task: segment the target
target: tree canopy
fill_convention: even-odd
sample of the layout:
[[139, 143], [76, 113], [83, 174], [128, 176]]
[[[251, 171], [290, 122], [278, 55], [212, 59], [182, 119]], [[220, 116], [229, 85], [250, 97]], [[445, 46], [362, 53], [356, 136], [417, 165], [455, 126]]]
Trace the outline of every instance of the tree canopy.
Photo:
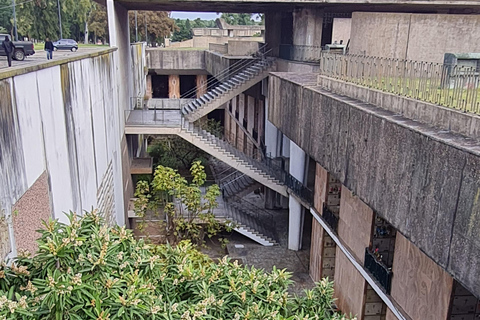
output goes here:
[[311, 319], [338, 320], [347, 318], [332, 310], [333, 284], [326, 279], [321, 281], [313, 290], [307, 291], [304, 297], [291, 296], [288, 292], [290, 273], [283, 270], [274, 269], [270, 272], [240, 265], [225, 258], [216, 263], [197, 251], [189, 242], [182, 242], [177, 247], [148, 245], [142, 240], [135, 240], [130, 231], [122, 227], [108, 227], [98, 212], [94, 211], [81, 217], [72, 213], [68, 215], [69, 225], [54, 221], [47, 222], [38, 242], [40, 248], [34, 257], [23, 252], [9, 267], [4, 264], [0, 265], [0, 319], [16, 320], [49, 319], [101, 320], [132, 319], [272, 319]]

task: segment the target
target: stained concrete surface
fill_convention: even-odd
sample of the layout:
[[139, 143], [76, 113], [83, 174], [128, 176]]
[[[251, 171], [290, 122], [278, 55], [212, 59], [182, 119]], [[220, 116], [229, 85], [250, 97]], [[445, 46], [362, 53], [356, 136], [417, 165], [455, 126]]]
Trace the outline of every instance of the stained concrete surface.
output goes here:
[[[25, 57], [25, 61], [20, 61], [12, 60], [12, 67], [9, 69], [16, 68], [23, 68], [28, 66], [39, 65], [50, 61], [46, 59], [46, 52], [42, 50], [38, 50], [34, 55]], [[98, 47], [94, 47], [80, 48], [75, 52], [65, 50], [57, 51], [53, 52], [53, 61], [60, 58], [65, 58], [78, 56], [87, 53], [96, 52], [94, 51], [109, 49], [105, 46], [100, 46]], [[4, 56], [0, 56], [0, 69], [8, 68], [7, 58]]]

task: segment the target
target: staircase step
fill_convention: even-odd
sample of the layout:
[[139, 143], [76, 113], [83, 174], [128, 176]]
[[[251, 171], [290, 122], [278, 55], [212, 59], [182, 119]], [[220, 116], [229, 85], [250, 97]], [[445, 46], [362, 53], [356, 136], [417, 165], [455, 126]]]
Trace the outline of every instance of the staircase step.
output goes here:
[[207, 92], [205, 95], [212, 100], [213, 100], [217, 97], [215, 95], [210, 92]]

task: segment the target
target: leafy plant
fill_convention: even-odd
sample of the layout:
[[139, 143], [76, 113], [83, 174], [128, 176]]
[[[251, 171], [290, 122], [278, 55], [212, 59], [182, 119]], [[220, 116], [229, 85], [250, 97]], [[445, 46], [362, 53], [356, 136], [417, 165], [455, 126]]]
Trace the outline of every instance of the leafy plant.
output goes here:
[[144, 216], [148, 210], [156, 211], [160, 209], [167, 215], [167, 219], [166, 230], [169, 241], [174, 244], [184, 240], [189, 240], [196, 244], [203, 244], [205, 236], [211, 237], [225, 229], [230, 231], [232, 227], [228, 221], [225, 223], [219, 223], [212, 212], [218, 205], [216, 198], [220, 195], [220, 188], [215, 184], [208, 187], [203, 187], [206, 181], [207, 176], [204, 167], [199, 160], [192, 164], [190, 171], [192, 179], [190, 183], [174, 169], [160, 165], [156, 168], [153, 179], [150, 185], [144, 181], [137, 183], [135, 195], [136, 196], [135, 209], [137, 216]]
[[4, 264], [0, 265], [0, 319], [18, 320], [83, 319], [109, 320], [156, 319], [293, 319], [313, 319], [338, 320], [347, 318], [332, 311], [332, 283], [324, 279], [312, 293], [304, 298], [291, 297], [288, 292], [290, 273], [284, 270], [273, 269], [270, 273], [232, 263], [226, 257], [216, 263], [197, 251], [190, 242], [184, 241], [173, 247], [169, 245], [157, 246], [146, 245], [143, 240], [136, 241], [129, 230], [119, 227], [108, 228], [97, 211], [79, 217], [73, 213], [68, 214], [69, 226], [53, 220], [45, 223], [46, 230], [40, 230], [39, 249], [34, 258], [23, 252], [9, 267]]

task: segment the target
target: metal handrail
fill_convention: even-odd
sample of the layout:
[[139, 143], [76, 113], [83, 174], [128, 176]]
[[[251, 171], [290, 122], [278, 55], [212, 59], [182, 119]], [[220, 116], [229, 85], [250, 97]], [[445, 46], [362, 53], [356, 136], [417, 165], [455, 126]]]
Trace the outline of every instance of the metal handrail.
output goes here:
[[344, 55], [321, 53], [320, 74], [324, 76], [382, 91], [463, 111], [480, 114], [480, 74], [476, 68], [440, 63], [368, 56], [351, 54]]
[[214, 83], [219, 78], [229, 74], [235, 73], [239, 70], [245, 68], [248, 64], [252, 64], [252, 62], [256, 62], [259, 60], [263, 60], [265, 56], [270, 50], [263, 52], [261, 51], [268, 45], [264, 43], [264, 45], [260, 47], [258, 51], [254, 54], [255, 56], [259, 55], [260, 59], [251, 58], [247, 59], [241, 59], [237, 61], [233, 64], [216, 74], [214, 74], [212, 78], [208, 79], [206, 83], [199, 87], [194, 87], [185, 93], [180, 97], [186, 97], [194, 93], [200, 88], [208, 87], [208, 85]]
[[385, 290], [387, 294], [390, 294], [391, 288], [391, 283], [393, 272], [380, 260], [375, 256], [368, 246], [365, 250], [365, 255], [364, 264], [365, 268], [369, 271]]

